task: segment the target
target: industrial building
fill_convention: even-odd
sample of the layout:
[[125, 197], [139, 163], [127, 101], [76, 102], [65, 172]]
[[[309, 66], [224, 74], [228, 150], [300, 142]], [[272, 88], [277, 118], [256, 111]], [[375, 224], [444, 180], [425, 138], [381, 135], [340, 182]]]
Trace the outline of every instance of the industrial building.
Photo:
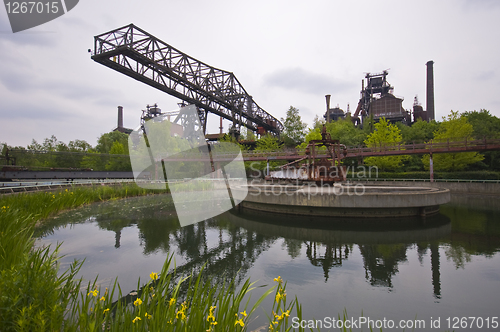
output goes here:
[[386, 69], [381, 73], [373, 74], [367, 73], [364, 80], [362, 80], [362, 85], [361, 96], [356, 110], [352, 118], [357, 123], [364, 123], [371, 115], [376, 122], [383, 117], [392, 122], [401, 122], [407, 124], [411, 122], [410, 112], [406, 111], [402, 106], [403, 98], [396, 97], [393, 93], [394, 87], [390, 85], [387, 79], [388, 71]]
[[419, 119], [426, 121], [428, 121], [427, 111], [424, 111], [423, 107], [421, 105], [418, 100], [418, 96], [415, 96], [414, 100], [413, 109], [413, 121], [415, 122]]
[[324, 116], [325, 121], [328, 123], [332, 121], [336, 121], [340, 119], [344, 119], [346, 117], [346, 113], [341, 109], [340, 109], [338, 104], [336, 108], [330, 108], [330, 101], [331, 95], [326, 95], [326, 102], [327, 110]]
[[130, 135], [130, 134], [133, 130], [134, 129], [125, 128], [123, 125], [123, 108], [122, 106], [118, 106], [118, 121], [117, 128], [113, 129], [113, 131], [116, 131]]
[[[408, 125], [412, 123], [411, 113], [413, 113], [413, 122], [417, 121], [419, 118], [426, 121], [434, 120], [434, 95], [433, 72], [433, 60], [426, 63], [427, 69], [427, 78], [426, 82], [427, 96], [427, 110], [423, 109], [416, 96], [414, 100], [413, 108], [413, 112], [404, 109], [402, 105], [404, 98], [397, 97], [393, 94], [394, 88], [387, 80], [388, 72], [386, 69], [381, 73], [374, 74], [368, 73], [362, 81], [361, 95], [355, 112], [351, 117], [352, 121], [357, 125], [362, 125], [368, 118], [373, 117], [374, 121], [378, 121], [382, 117], [391, 122], [401, 122]], [[326, 122], [336, 121], [344, 118], [350, 115], [349, 109], [345, 112], [337, 106], [336, 108], [330, 108], [330, 95], [325, 95], [326, 99], [327, 109], [324, 115]]]

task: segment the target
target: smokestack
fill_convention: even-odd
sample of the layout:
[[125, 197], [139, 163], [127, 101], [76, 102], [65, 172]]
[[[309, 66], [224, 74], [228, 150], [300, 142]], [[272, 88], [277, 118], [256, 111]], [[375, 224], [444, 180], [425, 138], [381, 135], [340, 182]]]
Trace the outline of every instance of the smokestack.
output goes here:
[[426, 63], [427, 67], [427, 91], [426, 108], [428, 121], [435, 120], [434, 97], [433, 72], [433, 61], [431, 60]]
[[326, 109], [327, 118], [326, 120], [328, 124], [330, 121], [330, 111], [329, 113], [330, 105], [330, 101], [331, 95], [325, 95], [326, 99]]
[[123, 108], [122, 106], [118, 106], [118, 128], [123, 128]]

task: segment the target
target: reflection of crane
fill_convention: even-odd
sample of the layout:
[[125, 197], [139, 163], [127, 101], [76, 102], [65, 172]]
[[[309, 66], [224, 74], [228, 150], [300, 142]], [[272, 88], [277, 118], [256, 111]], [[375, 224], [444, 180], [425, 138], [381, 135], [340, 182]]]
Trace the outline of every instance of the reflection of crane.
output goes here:
[[[196, 105], [200, 110], [200, 119], [205, 122], [208, 111], [233, 122], [233, 131], [238, 134], [241, 126], [263, 133], [268, 132], [274, 135], [279, 135], [283, 129], [283, 125], [276, 119], [257, 105], [232, 73], [212, 67], [185, 54], [132, 24], [94, 37], [95, 38], [93, 60], [158, 89], [181, 99], [187, 103]], [[203, 123], [204, 129], [207, 124]]]
[[[325, 280], [326, 283], [329, 277], [329, 273], [330, 269], [334, 267], [338, 267], [342, 266], [343, 260], [347, 260], [353, 248], [352, 244], [348, 244], [328, 243], [324, 244], [311, 241], [304, 241], [306, 248], [306, 253], [307, 257], [313, 266], [321, 266], [323, 269]], [[324, 246], [325, 251], [323, 255], [319, 253], [319, 249]]]

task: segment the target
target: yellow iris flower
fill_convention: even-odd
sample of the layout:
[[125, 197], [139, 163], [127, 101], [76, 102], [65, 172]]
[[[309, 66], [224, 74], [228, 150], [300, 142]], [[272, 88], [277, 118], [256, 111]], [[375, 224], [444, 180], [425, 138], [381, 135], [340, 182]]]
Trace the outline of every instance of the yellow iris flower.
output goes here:
[[235, 325], [240, 324], [241, 327], [244, 327], [244, 323], [242, 318], [238, 320], [236, 320], [234, 325], [237, 326]]

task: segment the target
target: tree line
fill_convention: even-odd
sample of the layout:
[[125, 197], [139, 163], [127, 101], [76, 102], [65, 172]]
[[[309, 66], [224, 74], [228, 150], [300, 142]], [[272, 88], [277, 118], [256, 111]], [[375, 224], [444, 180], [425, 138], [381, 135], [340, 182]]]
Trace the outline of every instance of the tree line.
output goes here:
[[[237, 143], [242, 150], [275, 151], [289, 149], [304, 149], [311, 140], [321, 139], [321, 131], [324, 125], [332, 138], [349, 147], [359, 146], [374, 147], [382, 146], [389, 147], [401, 144], [473, 140], [487, 138], [500, 138], [500, 119], [493, 115], [487, 110], [462, 112], [452, 111], [440, 121], [428, 121], [418, 120], [410, 126], [399, 123], [392, 123], [383, 118], [376, 122], [372, 118], [368, 118], [363, 127], [354, 125], [349, 117], [328, 123], [316, 116], [311, 127], [301, 120], [300, 110], [290, 105], [285, 118], [281, 118], [285, 130], [279, 138], [267, 135], [256, 138], [252, 131], [243, 132], [240, 141], [236, 142], [227, 134], [223, 140]], [[53, 136], [39, 143], [34, 139], [28, 147], [3, 145], [0, 163], [6, 164], [7, 151], [11, 151], [10, 158], [14, 158], [17, 165], [28, 167], [57, 168], [77, 168], [113, 171], [130, 171], [129, 149], [128, 135], [116, 131], [100, 135], [95, 147], [83, 140], [74, 140], [66, 144]], [[478, 171], [483, 170], [500, 171], [500, 150], [482, 153], [469, 152], [437, 154], [433, 155], [434, 171]], [[361, 163], [371, 166], [377, 166], [381, 171], [402, 172], [429, 171], [429, 155], [404, 155], [400, 156], [370, 157], [362, 160], [344, 160], [344, 164], [357, 166]], [[253, 164], [253, 168], [266, 168], [266, 162]], [[279, 166], [285, 162], [273, 161], [271, 167]], [[247, 168], [251, 167], [247, 162]]]
[[117, 131], [102, 134], [98, 139], [95, 148], [85, 140], [75, 140], [71, 141], [67, 144], [59, 140], [53, 135], [49, 138], [45, 138], [41, 144], [34, 139], [31, 144], [25, 147], [21, 146], [10, 146], [5, 143], [1, 144], [2, 148], [0, 161], [0, 165], [12, 165], [29, 168], [34, 170], [38, 169], [42, 170], [53, 169], [80, 169], [102, 171], [131, 171], [130, 161], [128, 155], [128, 135]]
[[[349, 147], [359, 146], [374, 147], [384, 146], [388, 147], [415, 143], [472, 141], [486, 138], [493, 139], [500, 139], [500, 119], [484, 109], [460, 113], [456, 111], [452, 111], [439, 122], [434, 120], [428, 122], [419, 119], [410, 126], [400, 123], [392, 123], [383, 118], [376, 122], [369, 117], [363, 127], [356, 127], [349, 117], [328, 123], [316, 116], [312, 128], [305, 130], [306, 126], [301, 120], [298, 109], [291, 106], [284, 121], [283, 148], [305, 148], [310, 140], [321, 139], [321, 132], [323, 125], [332, 138]], [[500, 171], [500, 150], [482, 153], [470, 152], [435, 154], [433, 157], [434, 171], [474, 171], [483, 170]], [[393, 171], [405, 172], [429, 170], [429, 155], [404, 155], [400, 156], [368, 157], [363, 160], [364, 164], [371, 166], [376, 166], [382, 171]], [[357, 164], [360, 160], [345, 160], [344, 163], [351, 164]]]

